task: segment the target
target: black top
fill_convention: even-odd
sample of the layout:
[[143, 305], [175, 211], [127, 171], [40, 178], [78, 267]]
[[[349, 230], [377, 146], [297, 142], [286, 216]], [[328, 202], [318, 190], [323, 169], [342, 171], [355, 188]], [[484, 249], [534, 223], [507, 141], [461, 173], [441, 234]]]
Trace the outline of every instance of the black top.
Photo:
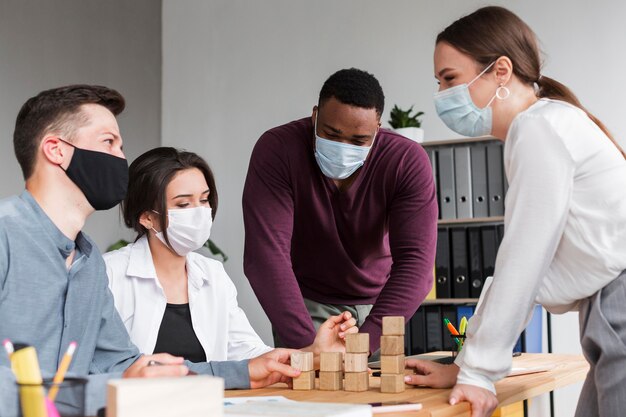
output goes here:
[[180, 356], [192, 362], [206, 362], [206, 354], [193, 329], [189, 304], [171, 304], [167, 303], [164, 314], [158, 334], [154, 353], [160, 353], [164, 352], [176, 356]]

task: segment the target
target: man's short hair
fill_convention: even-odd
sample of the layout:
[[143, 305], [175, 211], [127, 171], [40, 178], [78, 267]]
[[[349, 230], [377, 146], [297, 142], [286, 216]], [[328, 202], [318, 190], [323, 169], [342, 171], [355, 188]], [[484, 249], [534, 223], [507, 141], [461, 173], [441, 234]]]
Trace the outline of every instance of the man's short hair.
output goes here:
[[384, 93], [377, 79], [371, 74], [365, 71], [354, 68], [340, 70], [330, 76], [323, 85], [319, 97], [318, 106], [321, 107], [325, 101], [333, 97], [342, 103], [366, 109], [375, 108], [379, 118], [382, 114], [384, 109]]
[[20, 165], [25, 181], [33, 174], [39, 144], [45, 135], [53, 132], [65, 136], [66, 140], [71, 140], [77, 129], [89, 123], [87, 116], [81, 111], [81, 106], [87, 104], [96, 104], [104, 106], [116, 116], [125, 109], [125, 101], [122, 95], [115, 90], [103, 86], [85, 85], [70, 85], [44, 91], [26, 101], [18, 113], [13, 137], [15, 154]]

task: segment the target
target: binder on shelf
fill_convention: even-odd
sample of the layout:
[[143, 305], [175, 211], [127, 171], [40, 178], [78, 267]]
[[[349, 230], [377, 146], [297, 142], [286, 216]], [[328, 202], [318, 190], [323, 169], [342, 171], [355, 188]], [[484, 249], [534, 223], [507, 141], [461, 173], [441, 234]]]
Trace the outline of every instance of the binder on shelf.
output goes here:
[[494, 226], [482, 226], [481, 230], [483, 269], [483, 276], [485, 277], [493, 276], [495, 268], [495, 263], [498, 245], [496, 227]]
[[455, 177], [456, 203], [456, 217], [462, 219], [473, 217], [472, 179], [470, 150], [469, 146], [455, 146], [454, 151]]
[[443, 319], [442, 319], [440, 306], [434, 306], [430, 305], [425, 307], [425, 322], [426, 344], [426, 352], [441, 351], [443, 347], [443, 342], [442, 338], [443, 334]]
[[497, 246], [499, 249], [500, 243], [501, 243], [504, 236], [504, 225], [502, 224], [500, 224], [496, 226], [496, 233], [498, 245]]
[[470, 149], [471, 159], [471, 176], [473, 204], [472, 203], [473, 216], [479, 218], [489, 217], [489, 198], [488, 194], [486, 149], [485, 144], [474, 144]]
[[469, 273], [469, 290], [471, 298], [478, 298], [482, 290], [485, 276], [483, 272], [482, 261], [482, 253], [481, 232], [479, 227], [468, 227], [467, 232], [468, 243]]
[[452, 337], [450, 337], [450, 333], [444, 324], [443, 320], [447, 318], [457, 330], [459, 329], [457, 317], [457, 307], [454, 305], [442, 305], [441, 308], [442, 316], [442, 320], [440, 325], [443, 330], [443, 337], [442, 341], [443, 345], [443, 350], [450, 351], [454, 350], [456, 347], [456, 343]]
[[525, 349], [524, 351], [528, 353], [542, 353], [542, 307], [539, 305], [535, 305], [533, 311], [533, 315], [526, 328], [523, 333]]
[[457, 323], [460, 323], [462, 317], [466, 317], [467, 321], [468, 320], [473, 316], [475, 310], [475, 306], [465, 305], [461, 305], [457, 307]]
[[410, 354], [412, 355], [426, 353], [425, 319], [425, 307], [420, 307], [409, 322], [411, 330], [410, 332], [411, 344]]
[[445, 227], [440, 227], [437, 234], [436, 257], [435, 261], [436, 281], [436, 292], [437, 298], [452, 298], [451, 285], [451, 273], [450, 266], [451, 262], [450, 253], [449, 229]]
[[452, 296], [455, 298], [468, 298], [470, 295], [470, 291], [468, 263], [468, 251], [466, 229], [465, 227], [455, 227], [450, 229], [450, 233], [452, 258]]
[[437, 154], [437, 165], [439, 176], [439, 185], [440, 209], [441, 219], [452, 219], [456, 218], [456, 205], [455, 182], [455, 172], [453, 146], [439, 148]]
[[504, 215], [504, 179], [503, 162], [502, 145], [497, 142], [487, 144], [487, 163], [489, 206], [489, 216], [500, 216]]

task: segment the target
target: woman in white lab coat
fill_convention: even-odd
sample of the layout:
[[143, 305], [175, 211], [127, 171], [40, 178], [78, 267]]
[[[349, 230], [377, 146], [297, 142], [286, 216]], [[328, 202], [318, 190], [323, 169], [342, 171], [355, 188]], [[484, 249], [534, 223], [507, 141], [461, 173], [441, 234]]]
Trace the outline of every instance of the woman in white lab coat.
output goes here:
[[[591, 367], [578, 404], [577, 416], [622, 416], [626, 407], [626, 216], [626, 162], [624, 153], [601, 122], [588, 112], [567, 87], [541, 73], [541, 60], [535, 34], [519, 17], [502, 7], [485, 7], [455, 22], [437, 36], [434, 58], [435, 75], [441, 86], [435, 96], [435, 106], [439, 116], [451, 129], [465, 136], [493, 135], [504, 142], [504, 163], [509, 184], [505, 213], [505, 234], [499, 250], [492, 285], [482, 291], [480, 306], [468, 325], [466, 342], [454, 365], [445, 366], [416, 361], [407, 361], [422, 374], [407, 378], [410, 383], [441, 387], [454, 386], [449, 402], [471, 401], [473, 417], [490, 415], [497, 404], [494, 383], [510, 371], [512, 348], [527, 322], [534, 304], [539, 303], [556, 314], [578, 309], [580, 315], [581, 345]], [[611, 80], [597, 80], [598, 88], [610, 85]]]
[[[125, 224], [137, 232], [137, 241], [121, 249], [104, 255], [108, 276], [116, 307], [134, 343], [145, 354], [166, 352], [194, 362], [238, 360], [254, 358], [271, 350], [254, 331], [242, 309], [238, 306], [236, 289], [220, 262], [194, 252], [208, 240], [218, 204], [218, 197], [213, 174], [204, 160], [194, 153], [163, 147], [150, 150], [139, 157], [130, 165], [128, 194], [122, 205]], [[332, 317], [321, 327], [314, 344], [304, 349], [319, 351], [343, 351], [345, 334], [357, 331], [354, 318], [347, 312]]]

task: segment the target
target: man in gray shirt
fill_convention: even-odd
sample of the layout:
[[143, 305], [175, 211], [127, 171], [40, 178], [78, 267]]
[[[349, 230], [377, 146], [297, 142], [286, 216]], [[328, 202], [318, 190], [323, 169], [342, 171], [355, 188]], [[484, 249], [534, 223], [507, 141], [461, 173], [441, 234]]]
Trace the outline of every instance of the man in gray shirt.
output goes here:
[[[89, 416], [104, 405], [105, 381], [112, 377], [182, 376], [192, 371], [223, 377], [227, 388], [253, 388], [268, 385], [300, 374], [286, 364], [289, 354], [287, 350], [275, 350], [251, 361], [194, 363], [166, 354], [143, 356], [132, 343], [115, 309], [102, 257], [94, 243], [81, 230], [88, 216], [96, 210], [106, 210], [118, 204], [125, 197], [128, 180], [128, 165], [122, 151], [122, 141], [115, 116], [123, 110], [125, 104], [122, 96], [114, 90], [97, 86], [75, 85], [45, 91], [27, 101], [18, 114], [14, 135], [15, 153], [24, 175], [26, 190], [20, 195], [0, 201], [0, 340], [7, 339], [35, 346], [43, 375], [53, 375], [71, 341], [79, 342], [69, 372], [74, 375], [89, 376], [87, 410]], [[14, 378], [6, 355], [0, 355], [0, 416], [7, 417], [18, 416], [18, 396]], [[150, 360], [160, 362], [162, 366], [147, 366]]]

